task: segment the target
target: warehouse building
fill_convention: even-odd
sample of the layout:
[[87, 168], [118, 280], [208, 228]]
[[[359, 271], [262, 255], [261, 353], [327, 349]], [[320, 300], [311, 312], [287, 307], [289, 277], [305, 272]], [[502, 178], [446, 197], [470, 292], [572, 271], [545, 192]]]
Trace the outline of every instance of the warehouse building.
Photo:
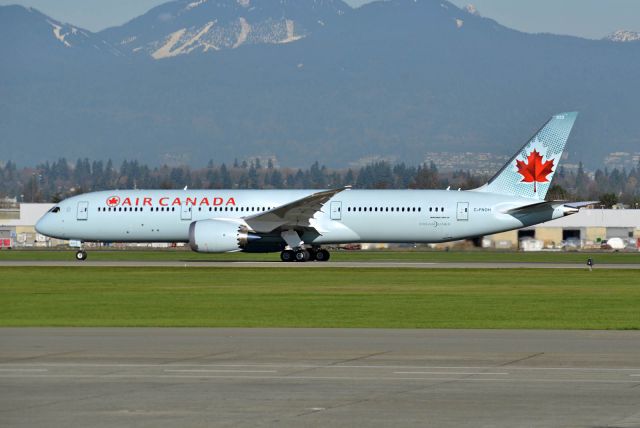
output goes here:
[[620, 238], [629, 247], [639, 247], [638, 243], [640, 239], [640, 210], [632, 209], [582, 209], [578, 213], [530, 227], [488, 236], [483, 241], [483, 247], [505, 248], [540, 249], [563, 248], [567, 246], [582, 248], [599, 248], [607, 241], [613, 238]]
[[30, 247], [39, 246], [44, 247], [57, 245], [67, 242], [49, 238], [39, 234], [35, 230], [35, 223], [55, 204], [47, 203], [21, 203], [18, 208], [10, 208], [0, 209], [0, 248], [23, 247]]

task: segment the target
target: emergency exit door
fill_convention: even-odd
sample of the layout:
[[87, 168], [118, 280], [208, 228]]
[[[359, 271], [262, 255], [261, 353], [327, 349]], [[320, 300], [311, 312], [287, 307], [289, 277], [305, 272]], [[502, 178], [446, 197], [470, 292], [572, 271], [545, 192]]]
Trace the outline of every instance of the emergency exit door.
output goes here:
[[77, 205], [77, 220], [88, 220], [88, 209], [89, 203], [86, 201], [79, 201]]
[[330, 218], [333, 220], [341, 220], [341, 202], [339, 201], [332, 201], [330, 207]]
[[181, 220], [191, 220], [192, 218], [192, 206], [182, 205], [181, 208]]
[[460, 221], [467, 221], [469, 218], [469, 203], [467, 202], [458, 202], [457, 205], [457, 220]]

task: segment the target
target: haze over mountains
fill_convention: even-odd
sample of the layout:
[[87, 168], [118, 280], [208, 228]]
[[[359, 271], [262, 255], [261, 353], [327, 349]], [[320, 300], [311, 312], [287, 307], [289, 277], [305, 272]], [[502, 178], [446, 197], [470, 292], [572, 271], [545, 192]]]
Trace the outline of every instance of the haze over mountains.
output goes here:
[[339, 0], [181, 0], [162, 5], [121, 26], [94, 33], [57, 21], [32, 9], [15, 6], [0, 7], [0, 147], [0, 160], [13, 160], [26, 164], [63, 157], [137, 159], [150, 163], [181, 162], [201, 165], [211, 158], [219, 162], [262, 155], [276, 155], [283, 165], [307, 165], [316, 160], [331, 166], [343, 166], [362, 157], [379, 156], [420, 163], [428, 151], [513, 153], [551, 114], [572, 109], [581, 112], [570, 142], [571, 159], [598, 167], [609, 151], [640, 151], [640, 122], [637, 118], [640, 95], [640, 42], [628, 31], [600, 41], [545, 34], [535, 35], [517, 32], [445, 1], [421, 0], [388, 0], [353, 9]]

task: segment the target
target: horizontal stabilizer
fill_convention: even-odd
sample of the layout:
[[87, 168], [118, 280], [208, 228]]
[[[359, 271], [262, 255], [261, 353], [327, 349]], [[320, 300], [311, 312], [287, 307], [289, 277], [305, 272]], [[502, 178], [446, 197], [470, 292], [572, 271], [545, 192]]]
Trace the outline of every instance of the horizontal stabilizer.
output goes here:
[[572, 208], [577, 208], [577, 209], [588, 206], [597, 204], [601, 201], [584, 201], [580, 202], [570, 202], [563, 204], [566, 206]]
[[561, 201], [543, 201], [541, 202], [535, 203], [507, 210], [503, 213], [513, 215], [519, 215], [534, 212], [536, 211], [551, 210], [562, 208], [564, 214], [566, 215], [573, 214], [579, 211], [579, 209], [597, 203], [597, 201], [571, 202]]

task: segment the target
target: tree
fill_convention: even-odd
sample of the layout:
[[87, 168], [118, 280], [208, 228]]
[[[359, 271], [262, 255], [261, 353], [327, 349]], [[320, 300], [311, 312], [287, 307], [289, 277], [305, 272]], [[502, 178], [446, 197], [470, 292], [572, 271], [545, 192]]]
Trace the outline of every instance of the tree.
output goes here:
[[618, 198], [616, 194], [614, 193], [606, 193], [599, 196], [600, 204], [605, 206], [606, 208], [610, 208], [618, 202]]
[[549, 189], [545, 199], [548, 201], [554, 201], [565, 200], [569, 199], [569, 195], [568, 191], [561, 186], [557, 184], [552, 184]]

